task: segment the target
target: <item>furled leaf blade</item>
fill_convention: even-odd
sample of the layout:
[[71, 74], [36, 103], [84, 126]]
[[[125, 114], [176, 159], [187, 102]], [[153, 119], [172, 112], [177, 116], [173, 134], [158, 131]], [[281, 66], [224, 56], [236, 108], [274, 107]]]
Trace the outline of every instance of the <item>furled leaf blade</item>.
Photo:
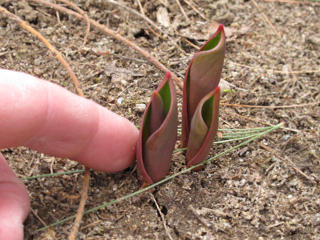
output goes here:
[[[220, 97], [220, 87], [217, 87], [216, 89], [205, 96], [199, 103], [192, 119], [191, 125], [188, 145], [186, 157], [188, 166], [191, 166], [199, 163], [205, 160], [210, 150], [212, 144], [217, 132], [218, 124], [219, 105]], [[207, 131], [203, 130], [207, 129]], [[201, 127], [198, 126], [201, 125]]]
[[194, 117], [191, 124], [191, 128], [188, 145], [187, 150], [187, 159], [191, 159], [199, 150], [208, 132], [208, 128], [203, 119], [199, 113], [199, 110], [197, 109], [194, 115]]
[[218, 86], [221, 76], [222, 69], [224, 61], [225, 49], [225, 36], [223, 28], [221, 24], [216, 32], [203, 46], [194, 56], [191, 61], [187, 70], [184, 82], [183, 99], [182, 128], [182, 133], [181, 142], [182, 147], [187, 146], [189, 135], [191, 120], [198, 104], [203, 97]]
[[[169, 73], [165, 78], [153, 95], [153, 96], [144, 113], [139, 139], [137, 145], [137, 152], [138, 174], [140, 179], [144, 182], [149, 184], [161, 180], [169, 173], [171, 158], [177, 136], [177, 113], [175, 89]], [[164, 118], [160, 125], [156, 122], [155, 126], [159, 125], [158, 129], [150, 130], [146, 130], [144, 129], [154, 125], [152, 123], [154, 115], [152, 115], [152, 111], [156, 114], [154, 119], [158, 119], [157, 114], [162, 111]], [[161, 111], [156, 109], [161, 106]]]

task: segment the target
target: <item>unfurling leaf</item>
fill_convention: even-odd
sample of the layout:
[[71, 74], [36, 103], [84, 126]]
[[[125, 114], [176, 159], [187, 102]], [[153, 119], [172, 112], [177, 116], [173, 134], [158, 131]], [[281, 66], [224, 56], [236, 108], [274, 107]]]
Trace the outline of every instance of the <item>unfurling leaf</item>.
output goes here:
[[217, 132], [218, 126], [219, 105], [220, 95], [220, 88], [219, 86], [214, 90], [212, 91], [203, 98], [198, 105], [195, 111], [191, 122], [189, 138], [186, 157], [187, 161], [188, 167], [195, 165], [205, 160], [210, 150], [212, 143]]
[[[218, 29], [208, 41], [202, 46], [198, 52], [196, 52], [189, 65], [184, 79], [183, 100], [182, 127], [181, 146], [184, 147], [188, 146], [187, 160], [189, 166], [200, 162], [197, 160], [191, 160], [193, 159], [192, 155], [196, 156], [195, 149], [199, 149], [199, 154], [209, 153], [210, 145], [208, 151], [203, 151], [202, 148], [197, 148], [200, 143], [198, 140], [200, 135], [206, 140], [208, 135], [213, 139], [216, 134], [216, 130], [211, 133], [215, 128], [210, 129], [210, 125], [201, 123], [200, 118], [196, 119], [194, 125], [192, 122], [200, 103], [201, 103], [201, 111], [202, 116], [210, 116], [210, 113], [206, 113], [206, 108], [203, 99], [210, 95], [209, 93], [214, 93], [214, 97], [213, 96], [215, 105], [219, 106], [215, 101], [219, 101], [219, 97], [213, 92], [218, 87], [224, 62], [225, 48], [225, 35], [223, 25], [220, 25]], [[213, 119], [211, 119], [213, 125], [218, 125], [218, 115]], [[206, 117], [202, 118], [205, 122]]]
[[169, 173], [171, 159], [177, 136], [177, 112], [175, 90], [175, 88], [169, 72], [167, 73], [164, 79], [152, 96], [150, 101], [145, 110], [142, 120], [139, 137], [137, 144], [137, 162], [139, 179], [148, 184], [154, 183], [164, 178]]

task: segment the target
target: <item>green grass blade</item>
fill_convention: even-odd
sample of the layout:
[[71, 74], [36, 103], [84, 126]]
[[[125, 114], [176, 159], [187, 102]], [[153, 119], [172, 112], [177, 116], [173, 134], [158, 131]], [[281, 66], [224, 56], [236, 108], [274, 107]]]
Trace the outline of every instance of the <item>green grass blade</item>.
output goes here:
[[275, 127], [273, 126], [270, 126], [266, 127], [253, 128], [243, 129], [218, 129], [218, 131], [223, 132], [238, 132], [236, 133], [242, 132], [246, 133], [247, 132], [251, 132], [264, 131], [268, 129]]
[[[33, 176], [27, 177], [20, 179], [23, 181], [27, 181], [36, 179], [41, 178], [52, 177], [56, 177], [58, 176], [84, 172], [84, 170], [72, 170], [63, 172], [56, 173], [44, 174]], [[219, 144], [229, 142], [242, 140], [247, 139], [257, 134], [250, 134], [252, 135], [245, 134], [229, 133], [227, 138], [223, 136], [223, 139], [229, 138], [226, 140], [215, 141], [214, 144]], [[181, 148], [174, 150], [173, 154], [174, 153], [180, 152], [183, 151], [184, 151], [188, 148]], [[270, 127], [266, 128], [260, 128], [263, 129], [270, 129]]]
[[[189, 172], [194, 169], [210, 162], [218, 158], [239, 148], [247, 144], [268, 133], [276, 129], [281, 127], [283, 124], [281, 123], [276, 125], [275, 125], [268, 129], [260, 133], [256, 134], [250, 138], [233, 147], [230, 148], [225, 151], [218, 154], [198, 164], [185, 169], [179, 172], [174, 174], [167, 177], [162, 180], [155, 183], [137, 191], [111, 201], [90, 209], [84, 212], [84, 215], [87, 214], [91, 213], [111, 205], [118, 203], [122, 201], [130, 198], [139, 194], [147, 191], [152, 188], [168, 181], [176, 177], [186, 173]], [[48, 225], [37, 230], [35, 231], [38, 232], [43, 231], [51, 227], [53, 227], [59, 225], [75, 218], [75, 215], [66, 218], [58, 221], [50, 225]]]
[[83, 170], [70, 170], [70, 171], [54, 173], [50, 174], [45, 174], [33, 176], [27, 177], [20, 179], [23, 181], [33, 180], [34, 179], [48, 177], [54, 177], [62, 175], [72, 174], [77, 173], [81, 173], [85, 171]]
[[257, 134], [246, 135], [240, 136], [242, 137], [237, 137], [229, 139], [217, 141], [214, 143], [218, 144], [230, 142], [236, 141], [243, 140], [259, 135], [261, 133], [255, 133]]

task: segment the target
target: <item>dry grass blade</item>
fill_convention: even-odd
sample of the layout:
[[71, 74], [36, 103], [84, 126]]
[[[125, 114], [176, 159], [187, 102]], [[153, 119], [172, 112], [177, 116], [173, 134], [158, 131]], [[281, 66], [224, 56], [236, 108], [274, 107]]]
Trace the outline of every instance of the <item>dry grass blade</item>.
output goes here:
[[187, 21], [189, 21], [189, 19], [182, 6], [179, 0], [176, 0], [177, 5], [178, 5], [180, 10], [184, 16]]
[[[273, 126], [273, 124], [259, 120], [249, 117], [240, 115], [240, 114], [233, 112], [231, 112], [231, 114], [241, 119], [242, 119], [254, 122], [260, 124], [266, 125], [269, 126]], [[294, 132], [299, 133], [302, 131], [296, 129], [284, 127], [281, 128], [283, 129]]]
[[204, 19], [204, 20], [208, 20], [207, 19], [194, 5], [191, 0], [184, 0], [184, 2], [190, 6], [197, 14], [200, 14], [198, 15]]
[[275, 34], [280, 38], [281, 38], [281, 35], [279, 31], [277, 30], [276, 29], [273, 25], [269, 19], [262, 11], [255, 0], [252, 0], [252, 1], [254, 5], [257, 9], [259, 13], [261, 13], [262, 16], [264, 20], [270, 27], [274, 33]]
[[85, 46], [85, 45], [87, 41], [90, 30], [90, 24], [87, 14], [81, 9], [76, 5], [73, 3], [67, 0], [57, 0], [64, 3], [65, 3], [73, 8], [81, 14], [83, 15], [85, 20], [87, 24], [87, 27], [85, 35], [83, 42], [82, 47]]
[[200, 212], [191, 205], [189, 205], [188, 207], [188, 211], [189, 209], [194, 215], [202, 224], [208, 228], [212, 227], [212, 225], [209, 221], [202, 217], [201, 217], [199, 213], [197, 212]]
[[161, 211], [161, 210], [158, 203], [157, 202], [153, 194], [151, 193], [149, 194], [151, 198], [154, 202], [159, 214], [160, 214], [165, 230], [167, 235], [170, 240], [173, 240], [172, 236], [171, 236], [168, 228], [167, 225], [164, 215]]
[[316, 183], [318, 182], [311, 177], [307, 175], [298, 168], [290, 159], [281, 157], [281, 156], [274, 151], [274, 150], [269, 147], [268, 147], [262, 143], [258, 143], [260, 146], [269, 152], [273, 154], [280, 159], [285, 162], [289, 164], [295, 171], [308, 180], [314, 184], [318, 184]]
[[183, 42], [184, 41], [192, 47], [196, 49], [197, 50], [199, 50], [201, 48], [190, 41], [185, 37], [182, 37]]
[[145, 15], [143, 7], [140, 0], [137, 0], [139, 6], [140, 12], [141, 10], [142, 15]]
[[86, 168], [82, 185], [81, 196], [80, 203], [78, 208], [77, 213], [72, 230], [71, 231], [69, 236], [69, 240], [75, 240], [76, 238], [76, 236], [79, 230], [80, 225], [83, 215], [86, 201], [88, 196], [87, 195], [89, 187], [90, 175], [90, 169]]

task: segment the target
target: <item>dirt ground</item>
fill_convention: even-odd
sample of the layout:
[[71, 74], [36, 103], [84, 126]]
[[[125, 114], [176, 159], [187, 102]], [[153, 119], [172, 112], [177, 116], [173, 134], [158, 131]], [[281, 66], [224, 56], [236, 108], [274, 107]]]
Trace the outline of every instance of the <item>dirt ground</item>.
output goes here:
[[[207, 165], [204, 170], [181, 175], [149, 192], [141, 194], [122, 202], [84, 216], [78, 239], [312, 239], [320, 239], [320, 80], [320, 23], [320, 2], [305, 1], [301, 3], [291, 1], [279, 2], [236, 0], [231, 1], [221, 0], [179, 0], [188, 20], [175, 0], [141, 0], [121, 1], [122, 5], [141, 13], [140, 2], [145, 15], [161, 27], [161, 32], [148, 24], [146, 20], [123, 7], [100, 0], [78, 0], [74, 2], [92, 18], [107, 26], [145, 49], [179, 76], [183, 77], [188, 63], [196, 49], [214, 32], [218, 22], [225, 25], [228, 39], [226, 57], [222, 78], [233, 85], [233, 90], [222, 97], [222, 103], [263, 106], [259, 108], [232, 106], [221, 106], [220, 128], [253, 128], [284, 122], [286, 126], [250, 144]], [[86, 22], [38, 4], [25, 1], [0, 0], [1, 6], [25, 20], [44, 35], [66, 58], [80, 81], [86, 97], [131, 120], [138, 126], [142, 115], [141, 104], [147, 104], [149, 98], [164, 74], [131, 48], [91, 27], [87, 43], [82, 47], [86, 29]], [[31, 201], [32, 210], [25, 224], [25, 239], [66, 239], [74, 222], [70, 221], [43, 232], [35, 232], [44, 225], [39, 219], [48, 224], [75, 214], [78, 206], [83, 173], [72, 174], [26, 181]], [[60, 85], [74, 92], [74, 88], [64, 68], [40, 41], [4, 15], [0, 15], [0, 67], [29, 73]], [[56, 158], [23, 147], [1, 151], [20, 178], [47, 173], [81, 169], [81, 165], [69, 160]], [[120, 173], [111, 174], [92, 171], [87, 209], [136, 191], [140, 186], [133, 167]], [[174, 155], [171, 174], [185, 168], [184, 155], [180, 153]], [[213, 147], [213, 153], [218, 153], [233, 145], [221, 144]], [[289, 108], [269, 108], [266, 106], [285, 106]], [[301, 169], [308, 179], [296, 170]], [[292, 107], [301, 104], [311, 104], [306, 106]], [[261, 146], [268, 146], [271, 151]]]

